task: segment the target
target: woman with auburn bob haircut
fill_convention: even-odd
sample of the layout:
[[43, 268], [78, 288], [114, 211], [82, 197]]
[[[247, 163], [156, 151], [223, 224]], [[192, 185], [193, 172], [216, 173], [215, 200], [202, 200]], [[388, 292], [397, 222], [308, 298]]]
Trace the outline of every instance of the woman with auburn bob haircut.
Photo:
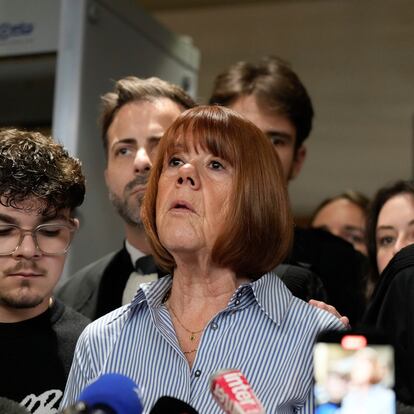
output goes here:
[[159, 146], [157, 159], [154, 164], [145, 197], [145, 204], [143, 218], [158, 263], [172, 273], [176, 265], [173, 255], [163, 245], [158, 236], [156, 219], [158, 184], [166, 163], [176, 152], [178, 147], [186, 152], [191, 149], [204, 151], [226, 162], [232, 168], [232, 184], [226, 202], [219, 209], [227, 208], [223, 227], [217, 228], [216, 239], [211, 252], [211, 259], [218, 265], [232, 269], [237, 276], [246, 276], [257, 279], [263, 274], [275, 268], [285, 258], [291, 245], [293, 226], [286, 186], [282, 174], [281, 165], [277, 154], [259, 129], [240, 115], [225, 108], [210, 106], [187, 112], [167, 130]]
[[114, 311], [89, 325], [79, 341], [66, 394], [66, 403], [76, 401], [80, 390], [94, 378], [106, 372], [119, 372], [131, 378], [140, 386], [144, 410], [147, 414], [158, 398], [167, 395], [185, 401], [201, 413], [218, 414], [223, 412], [210, 393], [210, 377], [219, 370], [231, 368], [241, 370], [268, 413], [313, 413], [312, 371], [312, 352], [315, 336], [324, 329], [344, 327], [336, 317], [293, 296], [283, 283], [271, 270], [282, 261], [289, 248], [292, 235], [292, 221], [280, 162], [271, 143], [260, 130], [236, 112], [217, 106], [201, 106], [182, 113], [166, 132], [161, 140], [146, 192], [142, 216], [156, 259], [170, 274], [154, 282], [141, 284], [132, 303]]

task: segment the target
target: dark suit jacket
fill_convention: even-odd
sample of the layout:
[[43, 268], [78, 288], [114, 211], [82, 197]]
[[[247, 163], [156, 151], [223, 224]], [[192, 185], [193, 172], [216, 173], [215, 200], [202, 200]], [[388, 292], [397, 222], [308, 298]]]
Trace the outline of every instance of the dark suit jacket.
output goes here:
[[103, 257], [81, 269], [67, 280], [57, 291], [55, 296], [62, 300], [64, 303], [80, 313], [93, 320], [113, 310], [122, 305], [122, 294], [128, 279], [134, 269], [129, 254], [124, 246], [119, 252], [113, 252]]

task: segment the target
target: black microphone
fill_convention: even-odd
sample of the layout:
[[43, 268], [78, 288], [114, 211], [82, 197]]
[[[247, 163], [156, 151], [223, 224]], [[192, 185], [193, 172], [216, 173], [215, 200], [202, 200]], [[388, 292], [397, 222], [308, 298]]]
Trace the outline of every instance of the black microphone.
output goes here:
[[9, 399], [8, 398], [0, 397], [0, 413], [5, 414], [30, 414], [28, 410], [27, 410], [17, 402]]
[[80, 395], [77, 403], [63, 410], [60, 414], [141, 414], [143, 410], [139, 395], [138, 386], [129, 378], [120, 374], [104, 374], [84, 389]]
[[176, 398], [168, 396], [163, 396], [158, 399], [155, 404], [151, 409], [150, 414], [199, 414], [196, 410], [188, 404]]

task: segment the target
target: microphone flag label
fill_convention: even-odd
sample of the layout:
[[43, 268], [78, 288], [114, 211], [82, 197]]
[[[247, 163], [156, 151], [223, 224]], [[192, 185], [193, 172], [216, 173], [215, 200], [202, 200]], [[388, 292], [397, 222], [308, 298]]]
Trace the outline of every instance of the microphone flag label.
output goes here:
[[210, 381], [210, 385], [211, 391], [216, 401], [226, 414], [265, 414], [264, 409], [252, 390], [247, 380], [239, 370], [235, 369], [228, 369], [219, 371], [211, 376]]

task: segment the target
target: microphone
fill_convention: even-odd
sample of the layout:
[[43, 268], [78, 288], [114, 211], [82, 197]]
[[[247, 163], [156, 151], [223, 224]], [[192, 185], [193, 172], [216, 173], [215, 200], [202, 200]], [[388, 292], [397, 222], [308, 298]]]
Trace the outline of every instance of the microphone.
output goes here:
[[62, 414], [141, 414], [143, 410], [139, 395], [138, 387], [133, 380], [123, 375], [111, 373], [103, 375], [89, 385], [82, 391], [76, 404], [67, 408], [60, 413]]
[[223, 411], [227, 414], [265, 414], [264, 409], [252, 390], [247, 380], [239, 370], [235, 369], [229, 369], [225, 370], [221, 370], [213, 374], [210, 378], [210, 389], [215, 400]]
[[0, 397], [0, 413], [9, 414], [31, 414], [26, 409], [17, 402], [9, 399], [8, 398]]
[[188, 404], [176, 398], [168, 396], [163, 396], [158, 399], [155, 404], [151, 409], [150, 414], [199, 414], [196, 410]]

